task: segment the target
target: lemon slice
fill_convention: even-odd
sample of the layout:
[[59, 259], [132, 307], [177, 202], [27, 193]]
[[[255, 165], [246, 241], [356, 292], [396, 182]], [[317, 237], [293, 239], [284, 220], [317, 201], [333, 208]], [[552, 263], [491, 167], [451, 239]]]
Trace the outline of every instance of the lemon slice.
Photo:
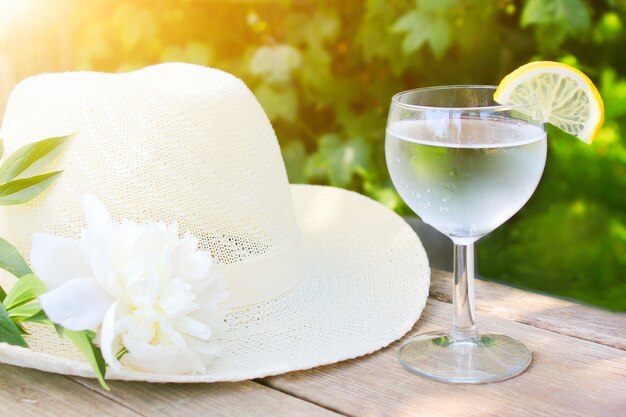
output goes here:
[[604, 120], [604, 105], [601, 97], [597, 89], [587, 76], [580, 71], [568, 65], [560, 63], [547, 61], [539, 61], [523, 65], [505, 77], [501, 82], [494, 95], [495, 101], [503, 105], [520, 106], [521, 111], [543, 122], [549, 123], [575, 136], [586, 143], [591, 143], [595, 137]]

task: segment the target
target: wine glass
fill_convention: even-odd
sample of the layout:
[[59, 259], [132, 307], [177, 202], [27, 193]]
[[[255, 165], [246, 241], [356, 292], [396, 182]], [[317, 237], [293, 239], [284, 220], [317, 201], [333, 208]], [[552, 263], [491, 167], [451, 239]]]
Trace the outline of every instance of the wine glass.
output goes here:
[[391, 178], [400, 196], [421, 219], [452, 239], [454, 246], [453, 320], [451, 329], [422, 334], [406, 342], [400, 349], [399, 360], [408, 371], [439, 381], [453, 383], [482, 383], [503, 380], [523, 372], [531, 362], [532, 354], [524, 344], [507, 336], [493, 333], [478, 333], [475, 325], [473, 284], [474, 276], [474, 243], [513, 216], [529, 199], [537, 187], [545, 166], [547, 148], [546, 133], [543, 124], [510, 107], [500, 105], [493, 100], [495, 86], [442, 86], [417, 89], [396, 94], [392, 99], [386, 132], [385, 154]]

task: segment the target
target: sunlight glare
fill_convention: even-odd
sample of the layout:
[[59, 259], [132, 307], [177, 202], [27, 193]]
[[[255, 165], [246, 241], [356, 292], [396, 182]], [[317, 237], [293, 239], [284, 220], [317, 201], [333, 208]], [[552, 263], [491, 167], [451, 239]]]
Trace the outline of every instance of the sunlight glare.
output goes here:
[[5, 24], [10, 22], [20, 14], [23, 10], [32, 5], [33, 2], [30, 0], [0, 0], [0, 22], [3, 22]]
[[21, 0], [0, 0], [0, 10], [4, 13], [10, 12], [11, 10], [12, 9], [24, 5], [25, 2]]

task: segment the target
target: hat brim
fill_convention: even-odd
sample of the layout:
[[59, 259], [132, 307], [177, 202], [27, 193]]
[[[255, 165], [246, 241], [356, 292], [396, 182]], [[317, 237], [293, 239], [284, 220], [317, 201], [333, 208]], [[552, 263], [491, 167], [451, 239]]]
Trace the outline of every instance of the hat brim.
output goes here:
[[[372, 353], [399, 339], [413, 327], [425, 305], [429, 289], [430, 271], [426, 254], [417, 236], [403, 219], [382, 205], [356, 193], [332, 187], [292, 185], [291, 189], [298, 223], [300, 227], [305, 261], [305, 273], [301, 282], [287, 293], [273, 300], [250, 307], [229, 310], [226, 315], [227, 328], [220, 339], [224, 349], [204, 374], [188, 375], [151, 374], [125, 370], [118, 373], [109, 370], [106, 378], [158, 382], [202, 382], [237, 381], [264, 377], [334, 363]], [[93, 371], [73, 346], [58, 337], [50, 327], [34, 325], [27, 339], [30, 349], [0, 343], [0, 362], [62, 374], [93, 377]]]

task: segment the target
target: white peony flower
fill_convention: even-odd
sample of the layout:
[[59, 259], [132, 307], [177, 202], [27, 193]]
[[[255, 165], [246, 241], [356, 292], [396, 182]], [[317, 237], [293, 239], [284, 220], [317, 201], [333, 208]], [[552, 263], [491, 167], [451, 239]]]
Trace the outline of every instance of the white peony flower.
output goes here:
[[[42, 308], [52, 321], [72, 330], [96, 330], [103, 356], [111, 369], [118, 370], [124, 365], [140, 371], [174, 374], [202, 372], [210, 360], [220, 350], [211, 339], [221, 323], [218, 306], [228, 295], [221, 275], [212, 270], [213, 263], [210, 253], [197, 250], [197, 239], [190, 235], [179, 238], [177, 225], [167, 225], [160, 223], [141, 225], [128, 221], [118, 224], [113, 222], [105, 207], [91, 194], [83, 199], [88, 228], [82, 234], [80, 242], [48, 234], [34, 234], [31, 255], [33, 271], [50, 291], [39, 297]], [[120, 361], [115, 357], [123, 347], [127, 350]]]

